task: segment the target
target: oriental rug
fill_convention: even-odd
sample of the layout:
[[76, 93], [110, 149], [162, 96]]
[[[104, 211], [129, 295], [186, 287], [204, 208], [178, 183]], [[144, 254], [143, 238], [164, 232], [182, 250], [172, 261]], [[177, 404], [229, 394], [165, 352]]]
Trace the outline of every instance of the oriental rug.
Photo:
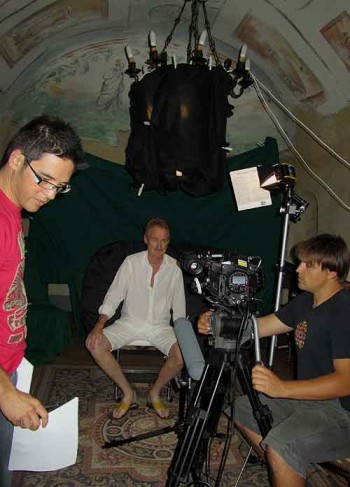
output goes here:
[[[79, 396], [79, 438], [78, 457], [75, 465], [53, 472], [16, 472], [14, 476], [13, 487], [78, 487], [82, 486], [99, 487], [163, 487], [166, 483], [168, 470], [178, 439], [174, 432], [103, 450], [102, 445], [107, 441], [129, 437], [175, 424], [178, 417], [178, 404], [176, 396], [170, 404], [170, 417], [166, 420], [158, 418], [153, 410], [146, 406], [149, 386], [143, 383], [136, 383], [139, 406], [131, 410], [124, 418], [117, 420], [111, 418], [111, 412], [115, 403], [113, 383], [96, 366], [77, 366], [49, 365], [38, 369], [32, 393], [45, 404], [64, 403], [76, 396]], [[233, 436], [220, 486], [225, 487], [233, 487], [247, 450], [246, 446], [237, 436]], [[246, 466], [239, 487], [265, 487], [269, 485], [266, 469], [261, 463]], [[214, 481], [221, 457], [223, 441], [216, 438], [212, 441], [210, 452], [210, 471], [206, 485], [214, 485]], [[321, 487], [328, 485], [318, 478], [309, 485]], [[224, 431], [225, 425], [220, 423], [218, 427], [218, 431]]]

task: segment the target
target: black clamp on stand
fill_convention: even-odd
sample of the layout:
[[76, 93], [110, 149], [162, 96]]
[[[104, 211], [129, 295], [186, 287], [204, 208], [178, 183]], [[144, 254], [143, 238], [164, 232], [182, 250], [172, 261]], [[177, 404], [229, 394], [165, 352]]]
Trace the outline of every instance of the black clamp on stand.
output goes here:
[[[272, 419], [270, 411], [266, 406], [261, 404], [258, 394], [252, 387], [250, 371], [238, 346], [236, 350], [212, 349], [200, 380], [197, 385], [179, 439], [168, 473], [167, 481], [164, 487], [176, 487], [182, 484], [187, 485], [189, 481], [194, 485], [203, 485], [201, 478], [202, 469], [205, 459], [207, 449], [210, 439], [216, 435], [217, 426], [223, 409], [226, 394], [234, 390], [234, 386], [236, 371], [247, 393], [260, 429], [263, 436], [270, 430]], [[226, 442], [215, 484], [218, 487], [220, 484], [234, 428], [230, 428], [230, 433]], [[253, 315], [247, 321], [253, 321], [255, 341], [255, 359], [257, 363], [261, 362], [256, 319]], [[228, 418], [231, 425], [233, 418]]]

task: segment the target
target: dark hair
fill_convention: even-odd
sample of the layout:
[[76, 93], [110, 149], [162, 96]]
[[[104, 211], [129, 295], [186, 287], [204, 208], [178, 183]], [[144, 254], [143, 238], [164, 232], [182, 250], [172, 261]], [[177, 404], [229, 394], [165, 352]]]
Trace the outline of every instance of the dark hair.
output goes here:
[[4, 166], [7, 162], [12, 152], [17, 149], [21, 150], [29, 162], [40, 159], [44, 153], [52, 154], [64, 159], [70, 159], [73, 163], [76, 169], [84, 168], [84, 164], [83, 151], [80, 138], [69, 124], [61, 119], [56, 117], [50, 117], [46, 115], [42, 115], [33, 119], [20, 129], [9, 142], [1, 160], [0, 167]]
[[299, 261], [306, 261], [319, 264], [323, 270], [326, 269], [337, 272], [339, 282], [343, 282], [346, 278], [350, 267], [350, 255], [346, 244], [342, 237], [330, 234], [320, 234], [297, 244], [292, 248], [291, 253], [294, 260]]
[[170, 233], [170, 228], [168, 224], [164, 219], [160, 218], [154, 218], [150, 220], [149, 220], [145, 227], [144, 234], [147, 234], [148, 231], [155, 226], [158, 226], [166, 230]]

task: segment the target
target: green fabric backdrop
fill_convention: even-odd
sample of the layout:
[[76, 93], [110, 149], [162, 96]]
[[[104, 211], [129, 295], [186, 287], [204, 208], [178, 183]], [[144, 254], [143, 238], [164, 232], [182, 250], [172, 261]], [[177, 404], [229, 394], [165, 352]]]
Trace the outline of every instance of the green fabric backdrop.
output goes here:
[[[173, 244], [186, 244], [235, 250], [247, 255], [258, 255], [262, 256], [266, 277], [266, 285], [262, 295], [262, 314], [273, 310], [276, 276], [274, 268], [278, 261], [281, 229], [281, 218], [276, 209], [279, 205], [279, 197], [275, 198], [273, 206], [238, 212], [228, 175], [223, 191], [196, 199], [180, 191], [172, 192], [164, 196], [151, 192], [145, 192], [139, 198], [131, 185], [131, 179], [124, 167], [87, 154], [89, 169], [75, 175], [72, 179], [72, 192], [61, 196], [32, 216], [28, 238], [28, 251], [35, 253], [35, 259], [30, 259], [26, 271], [26, 284], [30, 289], [31, 298], [34, 303], [36, 291], [33, 286], [31, 262], [35, 262], [36, 270], [44, 283], [65, 283], [69, 285], [74, 316], [79, 330], [84, 333], [80, 305], [81, 286], [85, 270], [91, 256], [100, 247], [117, 240], [141, 240], [144, 225], [148, 219], [157, 216], [166, 218], [170, 224]], [[229, 159], [227, 165], [229, 171], [253, 166], [279, 163], [277, 141], [268, 137], [263, 146]], [[43, 293], [38, 291], [38, 297]]]

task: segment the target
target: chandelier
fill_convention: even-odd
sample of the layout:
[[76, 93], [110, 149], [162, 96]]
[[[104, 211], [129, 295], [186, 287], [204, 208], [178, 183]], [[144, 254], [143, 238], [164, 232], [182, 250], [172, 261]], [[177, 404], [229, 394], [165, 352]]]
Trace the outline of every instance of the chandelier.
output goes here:
[[[212, 36], [211, 29], [206, 8], [206, 4], [207, 0], [185, 0], [169, 34], [166, 38], [162, 51], [160, 53], [157, 48], [156, 36], [154, 31], [150, 31], [148, 36], [149, 52], [149, 57], [146, 61], [142, 70], [137, 67], [132, 51], [131, 46], [126, 46], [125, 51], [128, 63], [128, 67], [125, 73], [137, 81], [144, 74], [157, 68], [168, 64], [168, 55], [166, 50], [171, 41], [176, 28], [180, 22], [187, 3], [191, 3], [191, 17], [188, 32], [187, 57], [187, 63], [194, 64], [207, 65], [209, 69], [212, 69], [214, 59], [216, 66], [221, 65], [219, 57], [217, 53], [214, 40]], [[253, 80], [250, 74], [250, 61], [246, 56], [247, 47], [244, 43], [239, 52], [237, 62], [233, 69], [233, 60], [227, 57], [223, 63], [224, 70], [232, 76], [232, 89], [229, 95], [234, 98], [238, 98], [243, 94], [244, 90], [253, 84]], [[205, 28], [199, 35], [199, 5], [201, 5], [203, 14]], [[206, 58], [204, 56], [203, 49], [207, 36], [209, 41], [210, 55]], [[177, 63], [175, 55], [172, 55], [172, 62], [175, 68]]]
[[[253, 82], [250, 72], [249, 60], [246, 56], [247, 45], [242, 46], [235, 64], [228, 58], [221, 62], [212, 35], [206, 7], [206, 0], [185, 0], [161, 51], [158, 50], [155, 32], [150, 30], [148, 37], [149, 50], [148, 58], [140, 69], [137, 65], [130, 46], [126, 46], [125, 50], [128, 66], [125, 72], [133, 79], [129, 94], [130, 104], [131, 131], [126, 152], [126, 168], [132, 176], [139, 195], [145, 190], [155, 190], [163, 194], [169, 190], [181, 189], [194, 196], [200, 196], [220, 190], [223, 185], [226, 173], [225, 157], [230, 145], [226, 140], [226, 120], [233, 112], [233, 106], [229, 104], [228, 97], [239, 98]], [[168, 59], [167, 49], [173, 37], [174, 32], [181, 20], [185, 7], [191, 3], [191, 16], [188, 30], [187, 63], [178, 63], [175, 55]], [[204, 56], [204, 48], [207, 37], [210, 51], [208, 56]], [[200, 6], [205, 28], [199, 29]]]

